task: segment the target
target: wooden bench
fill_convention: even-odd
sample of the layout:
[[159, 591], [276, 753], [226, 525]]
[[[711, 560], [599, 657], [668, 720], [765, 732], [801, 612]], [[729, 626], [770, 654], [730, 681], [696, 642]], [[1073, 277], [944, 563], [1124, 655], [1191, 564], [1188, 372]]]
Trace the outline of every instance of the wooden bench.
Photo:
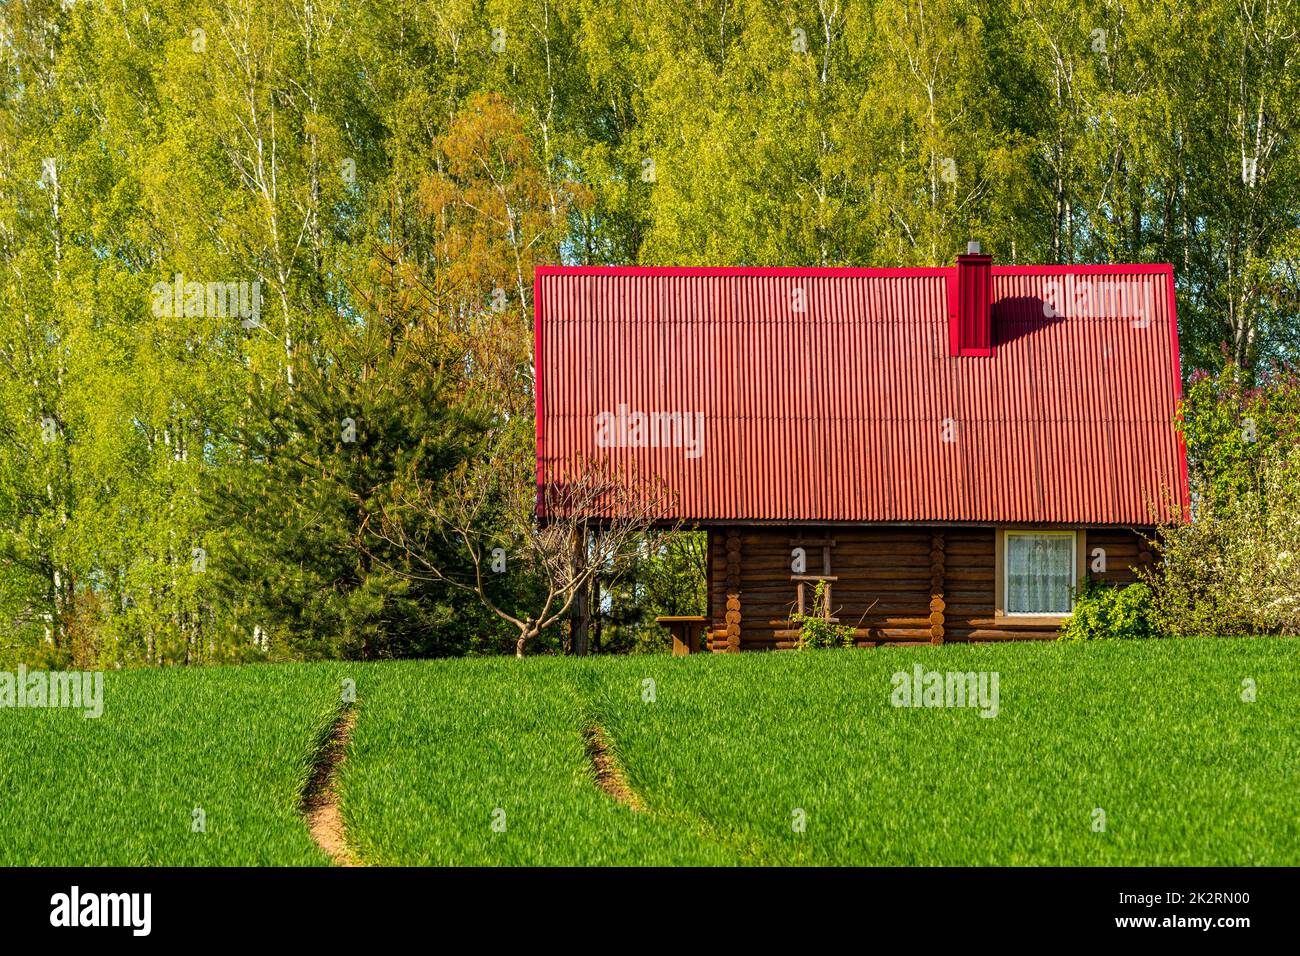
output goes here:
[[708, 618], [703, 616], [658, 616], [654, 619], [669, 630], [672, 636], [673, 648], [672, 652], [674, 656], [699, 653], [701, 644], [701, 636], [708, 626]]

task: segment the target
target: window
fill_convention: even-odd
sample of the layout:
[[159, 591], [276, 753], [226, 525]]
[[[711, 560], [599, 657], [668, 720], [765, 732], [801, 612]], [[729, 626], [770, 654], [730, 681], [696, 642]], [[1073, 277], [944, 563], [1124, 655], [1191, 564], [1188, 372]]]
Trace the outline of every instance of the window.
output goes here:
[[1007, 531], [1005, 535], [1005, 559], [1004, 610], [1007, 615], [1068, 615], [1071, 611], [1076, 580], [1076, 532], [1029, 532]]

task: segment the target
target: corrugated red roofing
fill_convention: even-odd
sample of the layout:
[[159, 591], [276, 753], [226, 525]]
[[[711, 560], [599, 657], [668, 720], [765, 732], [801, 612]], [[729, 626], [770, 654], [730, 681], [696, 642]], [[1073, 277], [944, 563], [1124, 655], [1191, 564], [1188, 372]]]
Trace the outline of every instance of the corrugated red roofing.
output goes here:
[[[1171, 507], [1187, 501], [1186, 454], [1173, 424], [1181, 387], [1171, 266], [994, 267], [992, 279], [994, 354], [988, 358], [949, 355], [949, 305], [956, 269], [789, 269], [541, 267], [535, 276], [538, 482], [550, 481], [574, 455], [609, 455], [661, 476], [677, 496], [677, 517], [697, 521], [1038, 523], [1144, 525], [1171, 518]], [[657, 447], [644, 447], [647, 435], [618, 427], [638, 414], [702, 416], [702, 448], [668, 419]]]

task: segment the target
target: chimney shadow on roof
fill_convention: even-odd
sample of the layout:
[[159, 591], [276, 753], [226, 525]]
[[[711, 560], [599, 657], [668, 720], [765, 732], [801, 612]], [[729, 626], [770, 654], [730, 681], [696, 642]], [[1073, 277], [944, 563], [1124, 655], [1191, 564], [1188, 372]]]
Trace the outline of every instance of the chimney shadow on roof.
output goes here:
[[1049, 304], [1039, 296], [1006, 297], [996, 301], [991, 306], [995, 347], [1003, 345], [1035, 334], [1063, 321], [1065, 317], [1055, 313]]

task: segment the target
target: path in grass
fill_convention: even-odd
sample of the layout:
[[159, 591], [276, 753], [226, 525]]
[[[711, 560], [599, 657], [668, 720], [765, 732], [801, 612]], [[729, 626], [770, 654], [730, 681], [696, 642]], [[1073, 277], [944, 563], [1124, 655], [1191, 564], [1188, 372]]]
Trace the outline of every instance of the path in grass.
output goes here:
[[612, 799], [634, 811], [644, 812], [645, 808], [641, 800], [627, 784], [624, 773], [614, 756], [606, 733], [602, 727], [593, 724], [584, 731], [586, 753], [594, 772], [596, 785]]
[[[353, 839], [377, 862], [450, 864], [731, 863], [859, 865], [1233, 865], [1300, 863], [1300, 681], [1295, 641], [1264, 639], [1062, 645], [1024, 644], [684, 658], [432, 662], [385, 665], [368, 676], [377, 706], [360, 724], [343, 778], [343, 807]], [[983, 719], [975, 709], [894, 708], [892, 674], [926, 669], [999, 673], [998, 716]], [[639, 813], [609, 798], [592, 766], [586, 730], [601, 727], [600, 759], [622, 770], [619, 786], [636, 795]], [[1253, 703], [1241, 699], [1246, 678], [1258, 689]]]
[[330, 862], [312, 840], [299, 812], [316, 745], [338, 711], [340, 665], [330, 664], [106, 672], [104, 676], [104, 712], [98, 719], [85, 719], [77, 709], [0, 709], [0, 865], [321, 865]]
[[[539, 863], [721, 863], [729, 858], [666, 821], [650, 820], [600, 789], [602, 782], [635, 804], [621, 781], [614, 744], [602, 739], [595, 768], [584, 731], [596, 726], [571, 675], [600, 669], [604, 662], [508, 660], [269, 666], [105, 673], [105, 713], [92, 721], [69, 709], [0, 709], [0, 865], [305, 865], [375, 863], [496, 864]], [[353, 681], [362, 705], [340, 710], [342, 679]]]
[[308, 783], [303, 796], [302, 811], [313, 839], [335, 865], [349, 867], [362, 865], [347, 840], [340, 811], [337, 778], [339, 768], [346, 758], [347, 750], [356, 721], [356, 708], [350, 705], [345, 705], [329, 728], [316, 754]]
[[[105, 714], [89, 721], [76, 710], [0, 709], [0, 865], [318, 865], [332, 862], [316, 843], [300, 811], [332, 792], [348, 850], [366, 864], [503, 865], [852, 864], [1073, 864], [1216, 865], [1300, 863], [1300, 645], [1290, 639], [918, 648], [681, 658], [500, 659], [113, 672], [105, 675]], [[891, 707], [892, 673], [924, 669], [998, 672], [999, 714], [987, 720], [971, 709]], [[354, 680], [360, 704], [350, 740], [336, 731], [342, 678]], [[1253, 703], [1241, 699], [1246, 679], [1256, 689]]]
[[[577, 679], [607, 663], [553, 659], [490, 659], [394, 663], [371, 666], [358, 676], [358, 697], [365, 701], [340, 778], [343, 814], [349, 839], [361, 858], [374, 865], [648, 865], [729, 863], [734, 857], [672, 821], [636, 811], [601, 791], [588, 752], [585, 731], [595, 725]], [[607, 745], [606, 755], [617, 761], [618, 749]]]

